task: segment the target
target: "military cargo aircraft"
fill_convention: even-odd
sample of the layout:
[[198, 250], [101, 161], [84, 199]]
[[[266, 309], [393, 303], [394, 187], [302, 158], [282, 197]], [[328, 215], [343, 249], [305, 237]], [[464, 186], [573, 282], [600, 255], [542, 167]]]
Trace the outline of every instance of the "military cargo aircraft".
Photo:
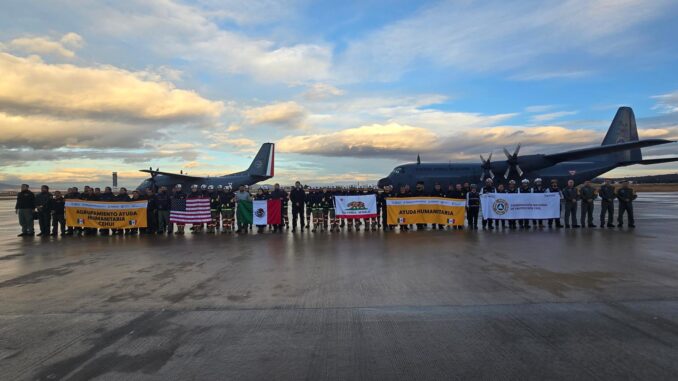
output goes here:
[[250, 166], [247, 170], [222, 176], [212, 177], [202, 177], [192, 176], [181, 173], [174, 173], [162, 172], [158, 170], [149, 169], [139, 170], [148, 173], [152, 176], [144, 181], [137, 187], [137, 190], [144, 190], [148, 188], [156, 189], [162, 186], [167, 187], [170, 191], [176, 184], [181, 184], [182, 188], [186, 193], [192, 184], [200, 186], [204, 184], [208, 186], [213, 185], [231, 186], [234, 190], [241, 185], [251, 185], [274, 177], [274, 154], [275, 148], [274, 143], [264, 143], [261, 147]]
[[577, 184], [592, 179], [618, 167], [640, 164], [647, 165], [678, 161], [678, 158], [667, 158], [643, 160], [640, 148], [670, 143], [670, 140], [658, 139], [649, 139], [639, 140], [635, 118], [632, 108], [620, 106], [603, 141], [601, 146], [579, 149], [553, 154], [541, 154], [518, 156], [521, 146], [517, 146], [512, 154], [504, 147], [505, 161], [491, 162], [492, 154], [486, 159], [480, 154], [481, 164], [461, 163], [422, 163], [418, 157], [417, 162], [398, 166], [385, 178], [379, 180], [378, 185], [381, 189], [388, 184], [394, 186], [409, 185], [413, 190], [417, 182], [423, 182], [427, 190], [432, 189], [435, 183], [440, 183], [446, 190], [448, 185], [466, 182], [480, 184], [487, 178], [492, 178], [495, 184], [514, 180], [542, 178], [545, 185], [552, 179], [557, 179], [562, 188], [570, 178]]

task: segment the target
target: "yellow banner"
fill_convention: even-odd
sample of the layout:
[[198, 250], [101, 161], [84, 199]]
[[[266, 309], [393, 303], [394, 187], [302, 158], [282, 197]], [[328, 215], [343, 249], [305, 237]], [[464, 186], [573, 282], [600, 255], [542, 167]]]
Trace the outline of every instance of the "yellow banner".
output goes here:
[[456, 226], [464, 225], [466, 200], [460, 199], [451, 199], [436, 197], [408, 197], [406, 198], [390, 198], [386, 200], [387, 206], [387, 224], [392, 225], [415, 224], [436, 224]]
[[122, 202], [102, 202], [78, 200], [66, 200], [65, 204], [66, 226], [93, 228], [108, 229], [119, 229], [142, 228], [147, 227], [147, 216], [146, 211], [147, 205], [147, 201]]

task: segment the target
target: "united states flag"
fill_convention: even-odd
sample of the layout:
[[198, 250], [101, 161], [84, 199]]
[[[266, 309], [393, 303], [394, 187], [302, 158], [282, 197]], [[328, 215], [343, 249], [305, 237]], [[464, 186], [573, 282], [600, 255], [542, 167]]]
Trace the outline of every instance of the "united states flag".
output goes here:
[[209, 198], [197, 198], [193, 199], [174, 199], [171, 201], [170, 218], [170, 222], [177, 223], [188, 223], [192, 224], [197, 223], [207, 223], [211, 222], [210, 206], [210, 202]]

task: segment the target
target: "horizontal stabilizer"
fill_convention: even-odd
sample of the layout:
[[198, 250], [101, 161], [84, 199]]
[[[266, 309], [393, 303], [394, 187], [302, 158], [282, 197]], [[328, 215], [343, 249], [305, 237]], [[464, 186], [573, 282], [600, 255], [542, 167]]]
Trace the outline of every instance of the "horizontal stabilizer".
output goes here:
[[606, 145], [588, 148], [578, 149], [549, 155], [545, 155], [545, 158], [555, 163], [553, 164], [568, 161], [572, 161], [590, 157], [628, 150], [659, 145], [664, 144], [671, 143], [674, 141], [662, 139], [647, 139], [643, 140], [624, 143]]
[[152, 175], [156, 175], [156, 174], [174, 177], [178, 179], [189, 180], [196, 180], [203, 179], [200, 177], [192, 176], [181, 174], [157, 171], [153, 171], [146, 169], [142, 170], [139, 171], [143, 172], [148, 173]]
[[674, 162], [678, 162], [678, 158], [661, 158], [657, 159], [649, 159], [637, 161], [631, 161], [619, 163], [622, 166], [637, 165], [635, 164], [645, 165], [649, 165], [665, 163]]

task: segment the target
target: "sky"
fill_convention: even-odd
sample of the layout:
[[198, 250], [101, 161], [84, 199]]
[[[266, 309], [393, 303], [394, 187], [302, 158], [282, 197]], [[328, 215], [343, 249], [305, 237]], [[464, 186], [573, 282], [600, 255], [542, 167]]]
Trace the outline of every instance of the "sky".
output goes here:
[[[110, 185], [111, 171], [118, 171], [121, 185], [136, 186], [146, 175], [137, 170], [150, 167], [196, 175], [222, 175], [246, 168], [263, 142], [276, 142], [276, 180], [286, 184], [298, 179], [307, 184], [377, 181], [400, 163], [415, 161], [418, 153], [424, 162], [479, 162], [480, 156], [522, 143], [521, 154], [544, 153], [600, 144], [618, 106], [633, 107], [641, 138], [678, 139], [678, 23], [678, 2], [672, 0], [450, 1], [408, 1], [200, 0], [50, 1], [4, 0], [0, 20], [0, 182], [9, 184]], [[650, 166], [631, 166], [610, 172], [611, 177], [678, 172], [677, 163]], [[677, 156], [678, 143], [644, 150], [644, 158]]]

